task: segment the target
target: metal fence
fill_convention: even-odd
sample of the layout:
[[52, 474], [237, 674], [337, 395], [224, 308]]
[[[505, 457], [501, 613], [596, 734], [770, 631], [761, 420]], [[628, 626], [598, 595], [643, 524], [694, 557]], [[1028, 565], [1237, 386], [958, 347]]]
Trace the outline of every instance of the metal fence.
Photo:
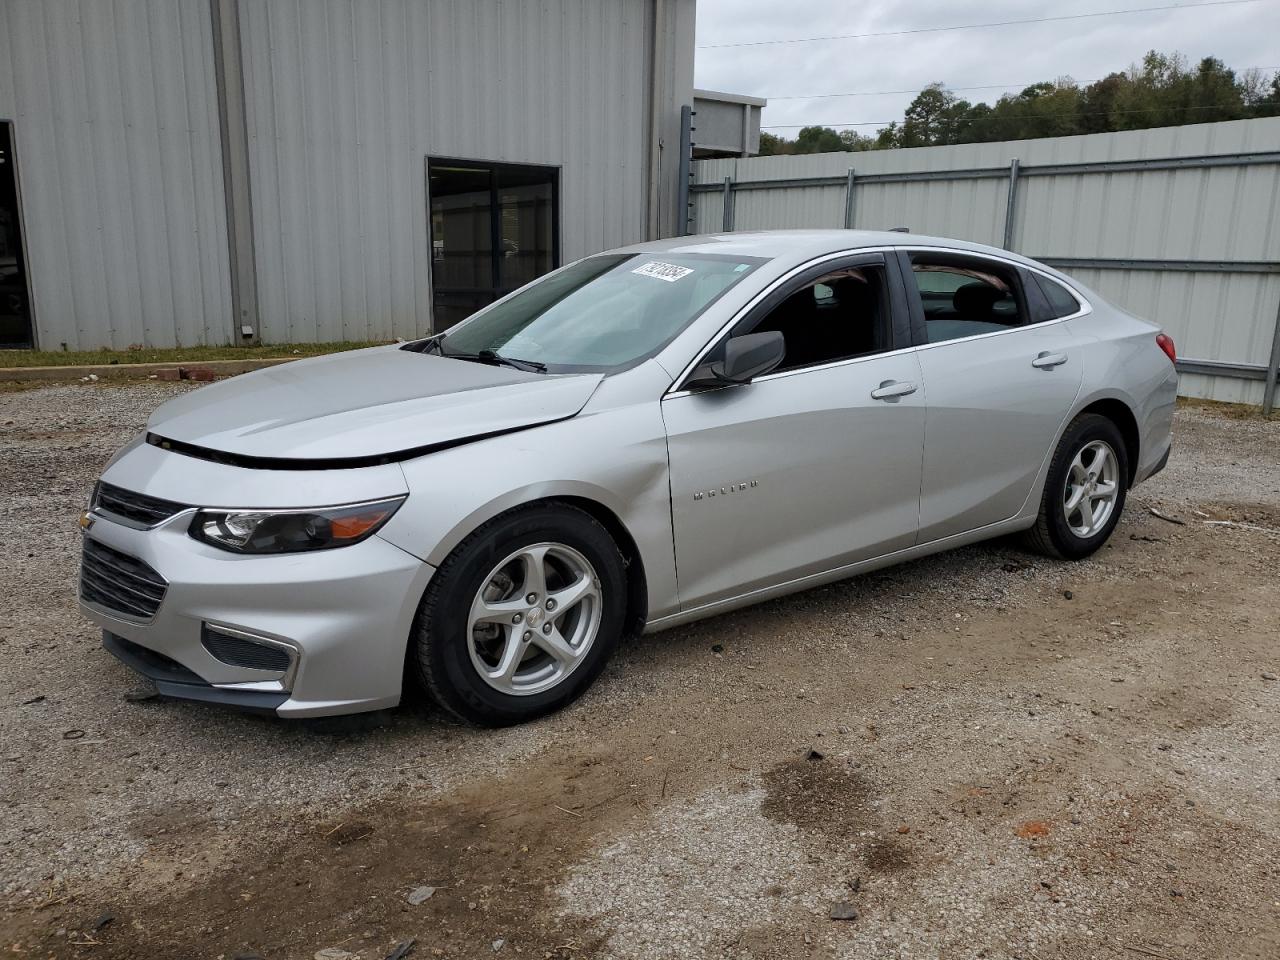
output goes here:
[[1063, 270], [1119, 305], [1162, 324], [1178, 344], [1184, 395], [1262, 404], [1268, 415], [1275, 404], [1280, 360], [1280, 149], [1280, 118], [1066, 138], [906, 150], [701, 161], [693, 163], [689, 232], [799, 227], [892, 228], [963, 238], [1016, 250]]

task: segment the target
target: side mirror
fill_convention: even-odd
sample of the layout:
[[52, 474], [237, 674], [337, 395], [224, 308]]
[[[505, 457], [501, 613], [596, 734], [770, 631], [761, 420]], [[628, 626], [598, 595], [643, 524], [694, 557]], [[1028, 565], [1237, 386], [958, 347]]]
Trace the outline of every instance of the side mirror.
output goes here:
[[784, 334], [780, 331], [770, 331], [734, 337], [726, 342], [724, 360], [703, 364], [697, 368], [685, 385], [685, 389], [693, 389], [746, 383], [775, 369], [784, 360], [786, 351]]

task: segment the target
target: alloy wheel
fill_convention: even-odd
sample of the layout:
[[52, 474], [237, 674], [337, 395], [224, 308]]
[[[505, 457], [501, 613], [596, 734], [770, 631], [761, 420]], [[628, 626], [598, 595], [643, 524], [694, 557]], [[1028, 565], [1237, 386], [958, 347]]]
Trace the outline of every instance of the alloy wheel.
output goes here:
[[1119, 461], [1112, 447], [1106, 441], [1096, 440], [1084, 445], [1072, 461], [1065, 481], [1062, 505], [1067, 524], [1074, 535], [1082, 539], [1093, 537], [1105, 528], [1113, 513], [1120, 489], [1119, 480]]
[[517, 549], [491, 570], [472, 602], [468, 620], [468, 648], [472, 665], [489, 686], [505, 694], [525, 696], [540, 693], [557, 686], [580, 665], [599, 633], [603, 607], [600, 581], [591, 563], [578, 551], [561, 543], [539, 543]]

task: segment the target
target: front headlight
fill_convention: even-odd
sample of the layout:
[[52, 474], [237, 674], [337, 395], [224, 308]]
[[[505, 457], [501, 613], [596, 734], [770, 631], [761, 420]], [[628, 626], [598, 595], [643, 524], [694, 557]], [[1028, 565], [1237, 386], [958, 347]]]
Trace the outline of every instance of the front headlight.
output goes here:
[[229, 551], [246, 554], [270, 554], [329, 549], [355, 544], [369, 537], [391, 517], [406, 498], [399, 497], [343, 506], [302, 510], [243, 510], [237, 511], [199, 510], [193, 517], [188, 533], [195, 539]]

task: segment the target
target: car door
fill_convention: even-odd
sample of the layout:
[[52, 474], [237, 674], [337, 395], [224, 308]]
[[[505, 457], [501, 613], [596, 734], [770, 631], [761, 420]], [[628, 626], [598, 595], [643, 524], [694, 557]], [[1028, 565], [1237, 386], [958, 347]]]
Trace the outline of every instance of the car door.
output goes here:
[[1079, 390], [1083, 373], [1082, 355], [1063, 316], [1052, 320], [1043, 296], [1027, 270], [1005, 260], [934, 249], [900, 251], [899, 260], [906, 283], [926, 398], [926, 423], [918, 542], [926, 543], [1011, 518], [1019, 512]]
[[699, 390], [681, 389], [689, 371], [661, 403], [668, 437], [676, 563], [682, 610], [692, 608], [911, 546], [916, 536], [924, 409], [918, 362], [910, 345], [905, 292], [896, 262], [877, 252], [831, 259], [800, 270], [769, 293], [700, 358], [699, 364], [720, 355], [729, 336], [780, 329], [787, 343], [787, 357], [776, 370], [746, 384]]

